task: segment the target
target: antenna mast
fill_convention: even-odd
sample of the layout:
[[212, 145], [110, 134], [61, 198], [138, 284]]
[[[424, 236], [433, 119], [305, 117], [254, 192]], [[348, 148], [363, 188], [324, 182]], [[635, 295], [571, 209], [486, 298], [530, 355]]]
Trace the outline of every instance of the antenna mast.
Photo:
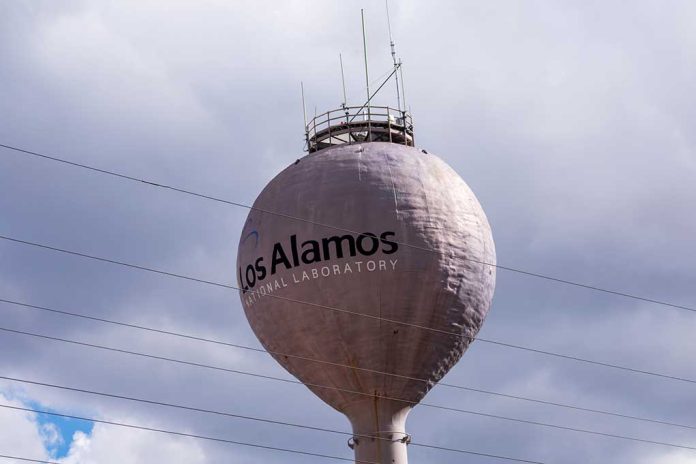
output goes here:
[[408, 108], [406, 104], [405, 91], [404, 81], [403, 74], [403, 69], [401, 60], [399, 60], [399, 72], [401, 79], [401, 83], [402, 99], [404, 107], [404, 113], [406, 110], [407, 107], [409, 114], [411, 111], [409, 106]]
[[[395, 44], [393, 39], [390, 20], [389, 9], [389, 5], [388, 0], [385, 0], [386, 11], [390, 44], [391, 53], [395, 70], [401, 66], [401, 61], [397, 61], [395, 50]], [[399, 87], [399, 76], [395, 73], [395, 79], [397, 99], [397, 108], [401, 113], [401, 99]]]
[[303, 117], [304, 125], [305, 139], [307, 144], [307, 148], [309, 151], [309, 133], [307, 124], [306, 107], [305, 102], [305, 98], [303, 82], [301, 80], [301, 93], [302, 101]]
[[366, 38], [364, 16], [364, 11], [365, 10], [361, 9], [361, 18], [363, 41], [364, 57], [365, 71], [366, 85], [368, 102], [367, 109], [367, 118], [369, 121], [370, 115], [370, 110], [369, 103], [370, 97], [369, 82], [368, 63], [366, 43]]
[[345, 108], [347, 104], [346, 88], [345, 83], [344, 70], [341, 53], [339, 53], [339, 57], [341, 73], [342, 82], [343, 96], [343, 101], [342, 106]]

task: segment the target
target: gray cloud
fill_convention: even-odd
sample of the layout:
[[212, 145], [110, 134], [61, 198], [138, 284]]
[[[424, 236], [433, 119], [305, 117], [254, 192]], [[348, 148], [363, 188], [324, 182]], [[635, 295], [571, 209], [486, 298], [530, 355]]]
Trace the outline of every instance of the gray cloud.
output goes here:
[[[694, 306], [696, 165], [694, 126], [696, 9], [688, 2], [584, 2], [473, 3], [443, 2], [391, 2], [394, 35], [405, 62], [407, 98], [416, 118], [416, 142], [449, 162], [478, 194], [493, 227], [500, 263], [690, 306]], [[305, 80], [309, 113], [339, 106], [341, 98], [338, 52], [344, 53], [351, 102], [363, 103], [359, 8], [367, 8], [372, 77], [389, 69], [388, 40], [382, 3], [230, 2], [200, 2], [0, 2], [0, 141], [246, 203], [281, 169], [301, 155], [302, 139], [299, 80]], [[0, 233], [233, 284], [235, 249], [247, 211], [69, 168], [2, 150], [0, 161]], [[696, 319], [689, 313], [556, 284], [500, 271], [495, 302], [481, 336], [692, 378], [696, 375], [690, 356]], [[0, 247], [0, 296], [258, 346], [244, 318], [235, 292], [3, 243]], [[3, 374], [348, 430], [348, 422], [302, 387], [212, 372], [1, 333], [0, 370]], [[447, 378], [448, 382], [694, 425], [692, 385], [620, 372], [476, 343]], [[694, 462], [693, 452], [523, 425], [418, 407], [407, 423], [414, 440], [554, 463]], [[205, 416], [33, 387], [21, 387], [26, 395], [56, 409], [350, 457], [344, 437]], [[3, 326], [289, 377], [266, 356], [0, 306]], [[429, 402], [655, 440], [696, 445], [687, 430], [608, 418], [437, 387], [427, 398]], [[201, 442], [202, 462], [308, 462], [307, 458]], [[412, 462], [462, 462], [462, 456], [410, 447]], [[12, 412], [0, 411], [0, 436], [27, 431]], [[131, 462], [152, 462], [135, 444]], [[493, 462], [486, 458], [466, 457], [468, 463]]]

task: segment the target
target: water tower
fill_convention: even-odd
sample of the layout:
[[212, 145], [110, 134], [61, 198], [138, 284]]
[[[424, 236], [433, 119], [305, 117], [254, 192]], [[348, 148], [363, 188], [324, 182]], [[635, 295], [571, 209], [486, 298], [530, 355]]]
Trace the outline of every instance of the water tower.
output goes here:
[[[415, 147], [412, 117], [399, 103], [396, 108], [373, 105], [371, 94], [361, 107], [342, 107], [315, 117], [306, 126], [307, 155], [292, 163], [267, 184], [254, 203], [241, 234], [237, 263], [240, 294], [246, 317], [259, 340], [278, 362], [324, 401], [349, 418], [355, 435], [350, 441], [357, 461], [387, 464], [406, 464], [409, 438], [404, 423], [409, 412], [461, 357], [483, 322], [490, 305], [495, 285], [495, 251], [490, 227], [478, 200], [460, 176], [437, 156]], [[394, 71], [388, 79], [396, 75], [401, 65], [395, 61]]]

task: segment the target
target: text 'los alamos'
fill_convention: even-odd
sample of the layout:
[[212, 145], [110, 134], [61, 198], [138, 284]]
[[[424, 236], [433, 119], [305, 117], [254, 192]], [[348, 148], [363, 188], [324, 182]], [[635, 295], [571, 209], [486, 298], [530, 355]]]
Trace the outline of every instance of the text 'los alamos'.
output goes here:
[[[395, 233], [391, 231], [386, 231], [378, 235], [368, 232], [356, 236], [350, 235], [334, 236], [323, 238], [319, 240], [307, 240], [298, 245], [297, 235], [290, 235], [288, 254], [282, 242], [274, 243], [270, 265], [270, 275], [275, 275], [281, 265], [288, 270], [302, 264], [311, 264], [336, 259], [340, 259], [346, 256], [354, 257], [358, 254], [365, 256], [370, 256], [380, 251], [387, 255], [395, 253], [398, 249], [398, 243], [389, 239], [394, 237]], [[269, 271], [264, 262], [264, 257], [259, 257], [252, 264], [248, 264], [245, 269], [239, 268], [239, 281], [243, 291], [249, 290], [269, 276]]]

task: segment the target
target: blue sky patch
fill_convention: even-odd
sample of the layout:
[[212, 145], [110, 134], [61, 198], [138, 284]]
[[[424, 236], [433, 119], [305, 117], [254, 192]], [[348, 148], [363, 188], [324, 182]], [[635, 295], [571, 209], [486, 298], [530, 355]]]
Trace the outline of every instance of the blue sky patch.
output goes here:
[[[37, 423], [44, 445], [46, 449], [54, 459], [63, 458], [68, 454], [75, 432], [80, 431], [87, 435], [91, 434], [94, 426], [94, 422], [86, 420], [82, 420], [67, 418], [41, 413], [37, 413]], [[24, 403], [30, 408], [54, 412], [38, 403], [29, 401]]]

